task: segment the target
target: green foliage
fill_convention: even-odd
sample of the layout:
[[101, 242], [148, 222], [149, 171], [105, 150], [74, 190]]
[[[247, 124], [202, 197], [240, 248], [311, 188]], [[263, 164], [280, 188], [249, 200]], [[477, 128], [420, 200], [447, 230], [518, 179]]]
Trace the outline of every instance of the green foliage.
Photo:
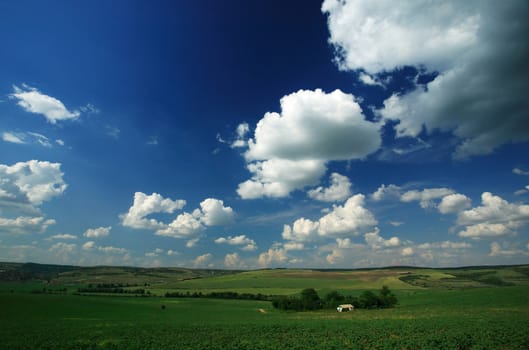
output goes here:
[[391, 292], [387, 286], [383, 286], [378, 295], [370, 291], [364, 291], [359, 297], [347, 296], [342, 295], [337, 291], [333, 291], [329, 293], [322, 300], [313, 288], [308, 288], [301, 291], [299, 298], [291, 296], [287, 297], [283, 296], [279, 296], [272, 299], [273, 301], [272, 305], [276, 308], [282, 310], [304, 311], [317, 310], [323, 308], [330, 309], [334, 309], [340, 304], [352, 304], [355, 308], [366, 309], [377, 309], [394, 307], [397, 303], [397, 297]]

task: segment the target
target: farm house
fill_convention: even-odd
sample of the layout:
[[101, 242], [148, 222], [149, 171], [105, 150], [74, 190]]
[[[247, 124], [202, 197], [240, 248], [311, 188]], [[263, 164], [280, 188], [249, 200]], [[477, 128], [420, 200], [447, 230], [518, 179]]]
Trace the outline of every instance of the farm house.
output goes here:
[[337, 307], [337, 311], [339, 312], [343, 312], [352, 311], [354, 310], [354, 306], [351, 304], [342, 304]]

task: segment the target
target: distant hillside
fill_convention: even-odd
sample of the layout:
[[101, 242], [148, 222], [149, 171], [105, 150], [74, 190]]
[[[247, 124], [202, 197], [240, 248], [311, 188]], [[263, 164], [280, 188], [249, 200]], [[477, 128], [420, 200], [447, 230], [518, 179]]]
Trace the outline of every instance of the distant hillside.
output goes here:
[[57, 265], [30, 263], [18, 263], [0, 262], [0, 281], [47, 281], [51, 283], [70, 284], [107, 283], [105, 282], [134, 284], [143, 283], [162, 283], [172, 281], [179, 281], [207, 277], [230, 274], [234, 273], [234, 271], [225, 270], [203, 269], [171, 268], [164, 267], [160, 268], [123, 267], [109, 266], [84, 267], [65, 265]]
[[529, 286], [529, 265], [511, 266], [482, 266], [451, 268], [394, 267], [359, 269], [270, 269], [243, 271], [208, 269], [198, 269], [163, 267], [153, 268], [104, 266], [86, 267], [29, 263], [0, 263], [0, 282], [42, 282], [52, 285], [68, 285], [115, 284], [131, 286], [148, 286], [154, 292], [161, 292], [165, 290], [202, 291], [236, 290], [242, 292], [277, 294], [286, 294], [295, 293], [303, 288], [313, 287], [320, 290], [331, 288], [344, 290], [380, 288], [383, 284], [395, 289], [414, 289], [418, 288], [451, 289], [512, 286], [517, 285]]

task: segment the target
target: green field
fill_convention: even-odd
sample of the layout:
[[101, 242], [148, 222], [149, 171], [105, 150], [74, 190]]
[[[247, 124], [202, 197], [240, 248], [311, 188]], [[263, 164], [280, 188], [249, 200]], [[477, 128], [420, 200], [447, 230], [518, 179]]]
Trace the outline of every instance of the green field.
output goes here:
[[[11, 280], [0, 282], [0, 349], [282, 349], [529, 349], [529, 279], [527, 267], [495, 267], [449, 270], [399, 268], [372, 270], [338, 271], [294, 270], [267, 270], [240, 272], [183, 270], [173, 274], [167, 273], [156, 281], [152, 276], [161, 273], [154, 270], [141, 272], [147, 276], [131, 279], [129, 270], [116, 268], [113, 275], [82, 271], [53, 272], [42, 279]], [[269, 301], [232, 300], [199, 298], [164, 298], [161, 293], [167, 291], [229, 291], [269, 294], [294, 294], [305, 288], [314, 287], [322, 297], [330, 289], [356, 295], [365, 290], [375, 290], [387, 284], [397, 296], [400, 303], [394, 309], [358, 310], [348, 313], [338, 313], [332, 309], [307, 312], [285, 312], [274, 309]], [[74, 295], [78, 287], [95, 282], [141, 284], [151, 291], [149, 298], [126, 295]], [[125, 275], [127, 282], [120, 280]]]

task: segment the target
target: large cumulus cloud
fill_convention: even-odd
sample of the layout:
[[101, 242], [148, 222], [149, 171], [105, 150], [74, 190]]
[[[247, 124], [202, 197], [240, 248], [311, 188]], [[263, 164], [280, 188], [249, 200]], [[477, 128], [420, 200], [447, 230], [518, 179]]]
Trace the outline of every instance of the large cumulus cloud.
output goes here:
[[396, 93], [387, 99], [379, 113], [385, 119], [398, 121], [396, 128], [398, 137], [416, 137], [426, 128], [427, 133], [437, 130], [453, 133], [460, 141], [454, 153], [454, 158], [466, 158], [470, 156], [490, 153], [502, 144], [529, 140], [529, 102], [524, 91], [529, 91], [529, 69], [526, 63], [529, 59], [529, 42], [526, 38], [529, 31], [529, 2], [520, 0], [506, 1], [445, 1], [441, 2], [421, 1], [395, 2], [383, 0], [365, 1], [349, 1], [325, 0], [321, 10], [328, 14], [329, 40], [336, 48], [336, 58], [341, 69], [365, 72], [374, 76], [379, 73], [391, 72], [405, 66], [411, 66], [437, 74], [433, 80], [425, 85], [418, 85], [411, 92], [404, 94]]

